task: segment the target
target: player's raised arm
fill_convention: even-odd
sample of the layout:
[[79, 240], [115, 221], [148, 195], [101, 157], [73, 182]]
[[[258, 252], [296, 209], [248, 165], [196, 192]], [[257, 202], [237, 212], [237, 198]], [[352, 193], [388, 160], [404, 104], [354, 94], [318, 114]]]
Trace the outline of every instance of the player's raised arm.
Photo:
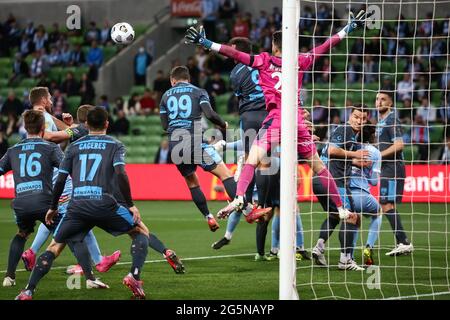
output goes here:
[[206, 38], [203, 27], [201, 26], [198, 32], [194, 27], [190, 27], [186, 32], [185, 39], [186, 39], [185, 43], [190, 44], [195, 44], [200, 45], [207, 49], [217, 52], [225, 56], [233, 59], [239, 62], [252, 67], [256, 67], [260, 62], [254, 57], [258, 57], [235, 49], [230, 46], [225, 45], [216, 43]]
[[328, 39], [322, 44], [318, 46], [313, 48], [310, 52], [314, 58], [319, 57], [324, 54], [328, 53], [331, 48], [335, 46], [350, 33], [359, 27], [364, 26], [367, 20], [372, 14], [361, 10], [355, 18], [352, 12], [349, 13], [349, 23], [339, 32]]

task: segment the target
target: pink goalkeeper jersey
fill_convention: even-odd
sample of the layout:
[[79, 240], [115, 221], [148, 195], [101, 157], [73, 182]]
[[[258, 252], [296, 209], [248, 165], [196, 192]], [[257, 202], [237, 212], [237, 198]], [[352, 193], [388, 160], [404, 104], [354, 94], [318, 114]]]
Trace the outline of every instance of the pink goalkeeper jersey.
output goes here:
[[[269, 112], [273, 110], [278, 113], [281, 108], [281, 91], [282, 87], [281, 80], [281, 66], [282, 62], [281, 58], [273, 56], [265, 52], [258, 55], [252, 55], [236, 50], [229, 46], [219, 44], [216, 51], [239, 62], [259, 70], [260, 77], [259, 82], [265, 96], [266, 108]], [[307, 53], [298, 55], [298, 63], [299, 67], [298, 74], [298, 79], [299, 101], [300, 103], [300, 92], [302, 85], [303, 73], [311, 68], [315, 58], [319, 57], [331, 51], [329, 50], [341, 41], [341, 36], [337, 34], [329, 38], [321, 45], [315, 47]]]
[[[259, 76], [260, 74], [259, 83], [264, 93], [266, 104], [266, 109], [269, 111], [276, 109], [281, 110], [282, 71], [281, 67], [282, 61], [280, 57], [273, 56], [266, 52], [254, 56], [252, 67], [259, 70]], [[300, 90], [302, 86], [303, 73], [309, 69], [312, 65], [315, 57], [310, 53], [298, 55], [298, 63], [299, 67], [298, 76], [299, 104], [300, 107]]]

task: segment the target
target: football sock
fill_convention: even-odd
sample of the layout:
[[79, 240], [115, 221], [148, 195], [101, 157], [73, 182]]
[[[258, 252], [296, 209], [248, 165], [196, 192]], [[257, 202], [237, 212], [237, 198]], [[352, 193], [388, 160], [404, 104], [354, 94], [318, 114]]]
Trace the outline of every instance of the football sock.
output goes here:
[[319, 237], [319, 238], [324, 240], [325, 243], [331, 235], [333, 231], [339, 223], [340, 219], [333, 214], [329, 214], [327, 218], [324, 221], [321, 226]]
[[95, 265], [99, 264], [102, 260], [103, 257], [102, 257], [100, 249], [98, 243], [94, 234], [92, 230], [91, 229], [84, 239], [84, 241], [89, 251], [90, 256]]
[[269, 221], [262, 220], [257, 223], [256, 230], [256, 239], [257, 251], [259, 255], [264, 255], [265, 253], [265, 243], [267, 232]]
[[353, 235], [353, 238], [351, 250], [351, 258], [354, 259], [354, 251], [357, 246], [357, 242], [359, 237], [359, 228], [356, 228]]
[[237, 184], [237, 188], [236, 195], [240, 196], [244, 196], [246, 192], [249, 185], [253, 179], [255, 172], [255, 166], [249, 164], [245, 164], [243, 167], [240, 178], [239, 179]]
[[228, 195], [231, 199], [234, 199], [236, 195], [236, 183], [233, 177], [229, 177], [229, 178], [223, 180], [222, 182]]
[[319, 238], [316, 244], [316, 246], [322, 250], [326, 249], [325, 248], [325, 243], [324, 239], [320, 238]]
[[368, 246], [371, 248], [373, 248], [378, 238], [379, 233], [381, 224], [382, 222], [382, 217], [381, 215], [379, 216], [375, 216], [371, 217], [371, 223], [370, 221], [368, 236], [366, 246]]
[[280, 235], [279, 233], [280, 223], [280, 219], [279, 215], [275, 214], [273, 217], [272, 222], [272, 234], [271, 247], [274, 248], [279, 248], [279, 239]]
[[397, 242], [397, 244], [401, 243], [407, 245], [409, 245], [409, 240], [408, 240], [402, 224], [401, 221], [400, 216], [396, 210], [395, 209], [391, 209], [385, 213], [385, 215], [388, 220], [395, 235]]
[[256, 181], [255, 176], [254, 176], [251, 182], [248, 187], [246, 192], [245, 197], [249, 202], [252, 202], [254, 190], [255, 185]]
[[149, 239], [146, 235], [142, 234], [137, 234], [132, 241], [131, 247], [132, 263], [130, 272], [136, 280], [140, 280], [140, 276], [141, 270], [145, 262], [147, 256], [149, 243]]
[[162, 254], [164, 254], [167, 249], [164, 244], [160, 241], [160, 239], [156, 237], [157, 236], [151, 233], [150, 232], [148, 239], [149, 247], [158, 252]]
[[236, 228], [240, 221], [241, 213], [239, 213], [235, 211], [233, 211], [228, 218], [226, 231], [225, 238], [227, 238], [229, 241], [232, 237], [232, 233], [233, 234]]
[[317, 175], [319, 177], [319, 181], [321, 182], [325, 189], [326, 190], [328, 190], [329, 196], [332, 201], [333, 201], [337, 208], [342, 207], [342, 201], [335, 181], [326, 167], [322, 167], [324, 168], [318, 172]]
[[24, 250], [25, 244], [27, 239], [16, 234], [12, 240], [10, 246], [9, 256], [8, 259], [8, 265], [6, 275], [14, 279], [15, 279], [15, 273], [22, 254]]
[[341, 252], [351, 255], [353, 248], [353, 240], [356, 229], [357, 231], [357, 226], [353, 224], [345, 222], [342, 222], [339, 234], [339, 238], [341, 246]]
[[75, 241], [77, 242], [72, 242], [72, 246], [73, 252], [75, 256], [77, 259], [78, 263], [82, 268], [86, 279], [91, 280], [95, 280], [95, 278], [92, 269], [91, 261], [88, 248], [85, 241]]
[[36, 264], [31, 274], [28, 285], [27, 285], [26, 289], [31, 290], [33, 293], [38, 283], [49, 271], [55, 258], [55, 256], [52, 252], [48, 251], [46, 251], [41, 255], [39, 256], [36, 262]]
[[50, 233], [49, 229], [42, 222], [39, 226], [38, 230], [32, 243], [31, 248], [34, 253], [38, 253], [40, 249], [49, 237]]
[[204, 216], [207, 217], [210, 212], [209, 211], [204, 193], [202, 191], [198, 185], [197, 187], [191, 188], [190, 189], [192, 199], [196, 205], [197, 207]]
[[304, 246], [304, 241], [303, 232], [302, 221], [299, 213], [296, 216], [296, 247], [301, 248]]
[[263, 207], [265, 206], [269, 192], [270, 189], [271, 177], [268, 173], [269, 170], [257, 170], [256, 172], [256, 176], [255, 180], [257, 188], [258, 196], [258, 204]]

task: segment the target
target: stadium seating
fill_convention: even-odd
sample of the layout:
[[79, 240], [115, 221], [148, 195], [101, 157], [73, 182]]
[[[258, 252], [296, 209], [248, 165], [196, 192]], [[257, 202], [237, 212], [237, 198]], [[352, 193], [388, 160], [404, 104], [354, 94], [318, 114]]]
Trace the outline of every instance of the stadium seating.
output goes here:
[[128, 118], [130, 122], [130, 135], [126, 136], [119, 136], [118, 139], [127, 147], [127, 157], [126, 159], [128, 163], [152, 163], [155, 157], [161, 141], [163, 132], [160, 122], [160, 118], [156, 115], [146, 117], [142, 116], [131, 116]]

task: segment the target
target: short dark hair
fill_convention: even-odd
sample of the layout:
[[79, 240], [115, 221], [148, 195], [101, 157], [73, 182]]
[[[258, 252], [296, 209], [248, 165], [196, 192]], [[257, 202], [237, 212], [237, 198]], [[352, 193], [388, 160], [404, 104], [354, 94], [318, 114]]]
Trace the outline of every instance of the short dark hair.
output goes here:
[[77, 119], [79, 123], [83, 123], [87, 121], [87, 113], [95, 108], [95, 106], [86, 104], [87, 105], [82, 105], [78, 108], [77, 113]]
[[376, 130], [376, 126], [375, 125], [371, 123], [368, 123], [363, 126], [363, 127], [360, 134], [360, 142], [363, 143], [373, 143], [374, 141], [374, 135]]
[[393, 103], [394, 99], [393, 101], [393, 95], [392, 91], [386, 90], [379, 90], [378, 93], [387, 95], [391, 100]]
[[231, 39], [229, 43], [231, 45], [235, 45], [236, 49], [239, 51], [240, 51], [251, 54], [250, 53], [252, 52], [252, 44], [248, 38], [244, 37], [235, 37]]
[[35, 87], [30, 90], [29, 97], [30, 102], [33, 106], [38, 103], [41, 99], [46, 97], [49, 93], [49, 91], [47, 87]]
[[282, 31], [278, 30], [280, 31], [275, 31], [272, 36], [272, 40], [275, 46], [282, 50]]
[[87, 112], [87, 124], [89, 128], [89, 129], [96, 130], [101, 130], [105, 129], [106, 122], [108, 121], [108, 113], [104, 108], [100, 107], [94, 107], [94, 108]]
[[351, 113], [353, 113], [355, 111], [359, 111], [364, 113], [368, 113], [369, 110], [367, 105], [363, 104], [356, 104], [352, 106], [352, 109]]
[[24, 125], [27, 132], [29, 134], [35, 135], [39, 133], [43, 130], [45, 130], [45, 120], [43, 112], [35, 110], [28, 110], [23, 113]]
[[170, 78], [176, 80], [185, 80], [190, 81], [190, 76], [189, 69], [185, 66], [177, 66], [172, 69], [170, 74]]

